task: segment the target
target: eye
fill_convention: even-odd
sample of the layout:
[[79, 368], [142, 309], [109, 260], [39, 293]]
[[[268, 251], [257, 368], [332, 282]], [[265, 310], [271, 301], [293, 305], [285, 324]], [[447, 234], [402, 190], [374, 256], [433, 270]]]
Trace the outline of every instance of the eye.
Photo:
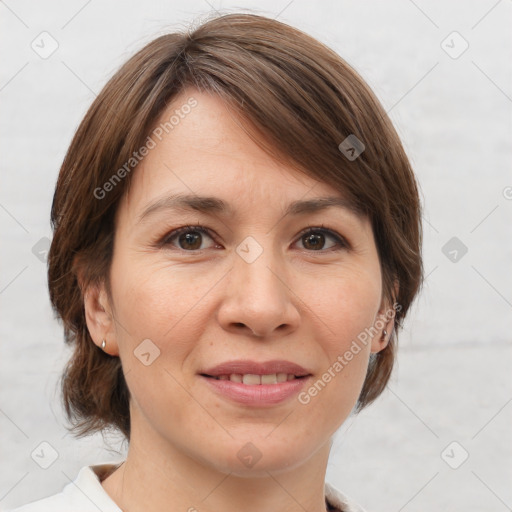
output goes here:
[[[348, 249], [350, 244], [341, 236], [331, 230], [320, 227], [309, 227], [300, 234], [298, 241], [302, 242], [303, 248], [309, 251], [336, 250]], [[327, 248], [325, 246], [329, 239], [335, 242], [330, 244]]]
[[[187, 252], [204, 250], [215, 246], [213, 235], [209, 229], [203, 226], [197, 225], [189, 225], [174, 230], [167, 234], [160, 242], [160, 246], [172, 246], [176, 248]], [[323, 227], [307, 227], [299, 236], [297, 243], [300, 242], [303, 248], [309, 252], [324, 252], [334, 250], [341, 250], [350, 248], [348, 243], [342, 236], [331, 230]], [[209, 239], [211, 243], [205, 246], [205, 239]]]
[[186, 251], [192, 251], [205, 249], [209, 248], [203, 246], [204, 238], [210, 239], [213, 243], [213, 239], [208, 228], [201, 226], [186, 226], [175, 230], [168, 234], [162, 241], [163, 246], [171, 245], [176, 247], [178, 243], [177, 248]]

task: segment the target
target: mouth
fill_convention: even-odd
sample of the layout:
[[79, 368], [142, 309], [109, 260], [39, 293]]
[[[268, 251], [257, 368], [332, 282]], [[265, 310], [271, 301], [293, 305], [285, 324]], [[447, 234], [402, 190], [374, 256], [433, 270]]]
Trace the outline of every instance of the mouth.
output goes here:
[[228, 381], [238, 383], [249, 386], [278, 384], [298, 379], [304, 379], [309, 375], [301, 375], [289, 374], [282, 372], [284, 373], [262, 374], [264, 375], [252, 374], [240, 374], [236, 373], [230, 374], [225, 374], [216, 376], [204, 374], [200, 374], [204, 377], [222, 381]]
[[247, 360], [239, 360], [222, 363], [212, 368], [201, 371], [199, 375], [212, 391], [223, 398], [240, 405], [256, 407], [262, 407], [271, 406], [285, 402], [300, 392], [312, 376], [312, 373], [295, 363], [282, 360], [276, 360], [264, 362], [258, 362]]
[[248, 385], [284, 382], [298, 378], [310, 375], [310, 372], [298, 364], [290, 361], [282, 360], [272, 360], [261, 362], [245, 359], [243, 360], [234, 360], [221, 363], [213, 367], [201, 370], [200, 374], [204, 376], [224, 380], [229, 380], [235, 382], [241, 382]]

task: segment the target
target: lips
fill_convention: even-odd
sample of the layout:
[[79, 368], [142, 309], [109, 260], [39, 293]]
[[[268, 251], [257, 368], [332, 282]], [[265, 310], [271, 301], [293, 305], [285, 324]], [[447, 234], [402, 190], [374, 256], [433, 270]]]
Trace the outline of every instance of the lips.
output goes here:
[[289, 361], [281, 360], [274, 360], [263, 362], [259, 362], [248, 360], [237, 360], [223, 363], [200, 372], [202, 376], [213, 378], [220, 380], [227, 380], [248, 385], [258, 385], [282, 383], [291, 380], [308, 376], [310, 372], [298, 364]]
[[255, 374], [236, 374], [213, 376], [208, 376], [217, 380], [228, 380], [232, 382], [242, 383], [245, 385], [265, 385], [281, 383], [303, 377], [297, 377], [293, 374], [281, 373], [265, 374], [261, 375]]
[[237, 360], [223, 363], [198, 373], [208, 387], [217, 394], [231, 401], [245, 406], [260, 407], [271, 407], [287, 401], [300, 392], [313, 374], [298, 364], [283, 360], [275, 360], [263, 362], [258, 362], [247, 360]]

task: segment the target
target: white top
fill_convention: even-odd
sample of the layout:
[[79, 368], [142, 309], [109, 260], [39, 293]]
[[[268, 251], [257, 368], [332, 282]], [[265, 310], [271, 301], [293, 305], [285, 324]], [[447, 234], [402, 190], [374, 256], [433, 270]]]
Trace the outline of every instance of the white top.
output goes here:
[[[6, 512], [99, 512], [123, 512], [103, 488], [101, 481], [120, 464], [105, 463], [92, 466], [83, 466], [74, 481], [67, 484], [61, 492]], [[329, 484], [325, 482], [325, 491], [326, 503], [337, 512], [365, 512], [362, 508]]]

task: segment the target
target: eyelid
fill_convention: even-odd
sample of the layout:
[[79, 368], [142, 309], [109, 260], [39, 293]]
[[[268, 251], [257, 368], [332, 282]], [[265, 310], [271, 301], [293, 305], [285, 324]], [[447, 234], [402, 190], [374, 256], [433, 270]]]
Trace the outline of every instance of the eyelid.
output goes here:
[[[208, 227], [201, 225], [197, 224], [195, 225], [188, 225], [177, 228], [170, 231], [165, 234], [160, 240], [157, 244], [160, 247], [164, 247], [170, 244], [170, 240], [175, 238], [181, 234], [185, 232], [194, 231], [200, 231], [204, 232], [216, 243], [215, 237], [212, 230]], [[194, 253], [192, 252], [203, 251], [199, 249], [192, 251], [186, 251], [182, 249], [176, 248], [180, 251]]]
[[[323, 232], [335, 239], [337, 243], [337, 246], [327, 249], [314, 251], [303, 249], [301, 250], [310, 253], [318, 253], [320, 254], [338, 250], [351, 249], [351, 246], [347, 239], [336, 231], [326, 227], [323, 225], [310, 225], [303, 229], [297, 236], [294, 243], [296, 243], [305, 235], [312, 232]], [[201, 231], [205, 233], [216, 243], [216, 236], [210, 228], [197, 224], [195, 225], [187, 225], [172, 230], [164, 235], [157, 243], [158, 247], [164, 247], [170, 245], [170, 240], [175, 238], [184, 232], [193, 231]], [[191, 253], [197, 253], [206, 250], [206, 249], [187, 250], [176, 248], [178, 250]]]
[[332, 229], [325, 227], [323, 224], [319, 226], [317, 225], [311, 225], [301, 231], [297, 237], [296, 241], [300, 240], [303, 236], [311, 232], [324, 232], [335, 239], [337, 242], [338, 246], [333, 248], [317, 251], [306, 251], [309, 253], [325, 253], [334, 250], [351, 249], [351, 246], [347, 239], [336, 231]]

